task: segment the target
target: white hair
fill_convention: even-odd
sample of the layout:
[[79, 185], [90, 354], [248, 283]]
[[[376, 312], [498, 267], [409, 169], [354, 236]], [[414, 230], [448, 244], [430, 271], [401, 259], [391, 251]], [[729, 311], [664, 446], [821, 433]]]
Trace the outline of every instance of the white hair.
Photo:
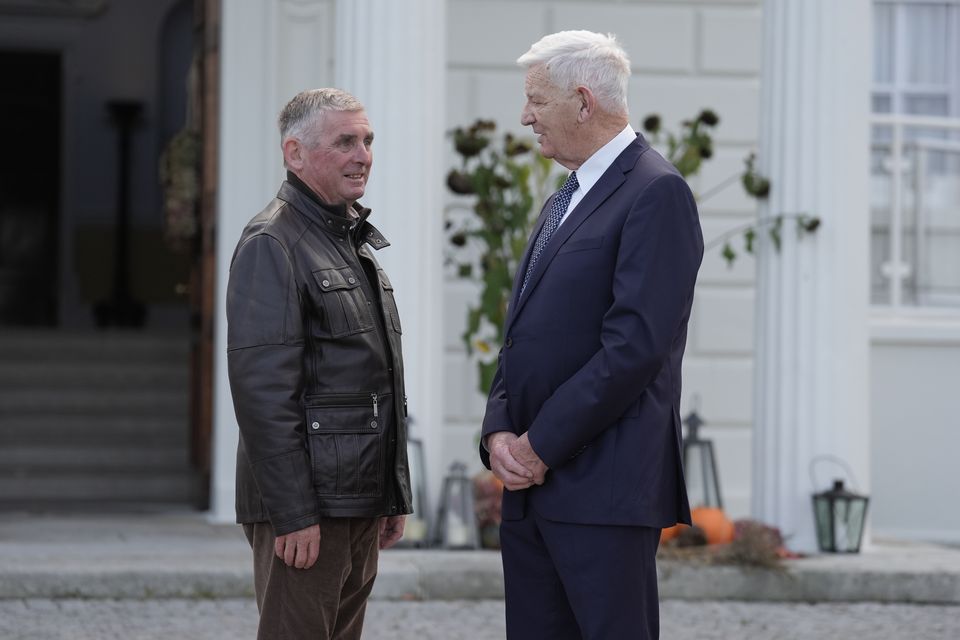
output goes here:
[[528, 69], [542, 64], [546, 68], [550, 81], [559, 88], [572, 89], [578, 86], [585, 86], [593, 92], [602, 108], [609, 112], [627, 114], [627, 86], [631, 70], [629, 58], [612, 33], [606, 35], [584, 30], [563, 31], [545, 36], [530, 47], [528, 51], [517, 59], [518, 64]]
[[329, 111], [361, 111], [365, 108], [360, 101], [348, 92], [334, 88], [322, 88], [303, 91], [292, 98], [282, 109], [278, 118], [278, 125], [282, 141], [291, 137], [300, 140], [309, 145], [313, 143], [311, 130], [318, 116]]

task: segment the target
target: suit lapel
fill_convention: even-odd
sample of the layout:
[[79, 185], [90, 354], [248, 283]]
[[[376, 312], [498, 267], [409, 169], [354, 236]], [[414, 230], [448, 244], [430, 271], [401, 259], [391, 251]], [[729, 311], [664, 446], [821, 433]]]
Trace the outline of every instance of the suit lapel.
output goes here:
[[510, 326], [513, 315], [518, 303], [524, 275], [530, 260], [534, 244], [546, 220], [546, 214], [552, 201], [557, 196], [554, 192], [545, 202], [538, 217], [535, 227], [528, 238], [528, 242], [517, 269], [514, 275], [514, 279], [508, 311], [505, 323], [505, 330]]
[[548, 243], [541, 254], [525, 290], [520, 295], [520, 288], [534, 242], [544, 223], [545, 218], [543, 214], [553, 196], [547, 202], [542, 210], [536, 230], [531, 236], [521, 265], [515, 277], [512, 310], [509, 315], [508, 327], [520, 312], [558, 251], [580, 225], [584, 223], [625, 181], [626, 175], [634, 166], [638, 157], [649, 147], [642, 135], [638, 135], [636, 140], [622, 152], [580, 202], [567, 216]]

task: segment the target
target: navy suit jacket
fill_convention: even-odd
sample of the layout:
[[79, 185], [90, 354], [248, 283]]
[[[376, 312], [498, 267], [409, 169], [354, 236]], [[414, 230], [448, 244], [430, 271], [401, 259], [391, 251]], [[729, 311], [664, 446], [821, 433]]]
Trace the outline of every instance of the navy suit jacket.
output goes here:
[[[527, 432], [532, 447], [549, 468], [544, 485], [503, 493], [503, 519], [520, 519], [529, 504], [544, 518], [571, 523], [663, 527], [691, 520], [682, 471], [680, 418], [681, 368], [697, 272], [703, 256], [703, 241], [696, 205], [688, 185], [675, 168], [638, 135], [572, 211], [547, 244], [522, 295], [520, 288], [532, 246], [549, 209], [548, 198], [516, 274], [497, 371], [488, 398], [481, 439], [496, 431]], [[480, 456], [489, 469], [489, 455], [481, 443]]]

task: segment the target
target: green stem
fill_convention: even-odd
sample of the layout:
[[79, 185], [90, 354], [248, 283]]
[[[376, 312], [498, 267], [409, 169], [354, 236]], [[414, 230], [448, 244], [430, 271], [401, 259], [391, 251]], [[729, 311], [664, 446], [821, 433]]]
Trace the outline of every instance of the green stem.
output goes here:
[[704, 249], [705, 252], [715, 247], [720, 245], [730, 238], [751, 229], [760, 229], [775, 224], [779, 221], [805, 218], [808, 214], [800, 212], [801, 213], [787, 213], [755, 220], [751, 222], [740, 225], [724, 233], [705, 244]]

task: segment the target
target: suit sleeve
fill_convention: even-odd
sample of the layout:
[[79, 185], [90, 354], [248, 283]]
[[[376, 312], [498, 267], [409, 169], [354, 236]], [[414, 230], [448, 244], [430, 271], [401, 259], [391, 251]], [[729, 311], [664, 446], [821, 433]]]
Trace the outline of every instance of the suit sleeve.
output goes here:
[[528, 437], [534, 450], [549, 467], [559, 466], [616, 421], [654, 379], [671, 356], [677, 340], [685, 336], [684, 327], [692, 301], [696, 276], [703, 256], [703, 242], [695, 202], [687, 184], [679, 175], [667, 174], [655, 179], [645, 188], [628, 213], [621, 233], [612, 285], [613, 303], [604, 315], [601, 331], [601, 348], [545, 402], [529, 429]]
[[502, 374], [502, 350], [498, 357], [498, 365], [491, 386], [481, 430], [479, 449], [481, 461], [487, 469], [490, 469], [490, 456], [484, 444], [486, 437], [493, 433], [503, 431], [515, 432], [509, 417], [506, 392]]
[[228, 373], [240, 435], [258, 488], [276, 535], [282, 535], [320, 522], [312, 484], [312, 471], [305, 443], [305, 425], [300, 396], [304, 383], [302, 365], [304, 343], [298, 291], [288, 256], [278, 241], [266, 235], [256, 235], [238, 247], [231, 267], [227, 293], [228, 344]]

